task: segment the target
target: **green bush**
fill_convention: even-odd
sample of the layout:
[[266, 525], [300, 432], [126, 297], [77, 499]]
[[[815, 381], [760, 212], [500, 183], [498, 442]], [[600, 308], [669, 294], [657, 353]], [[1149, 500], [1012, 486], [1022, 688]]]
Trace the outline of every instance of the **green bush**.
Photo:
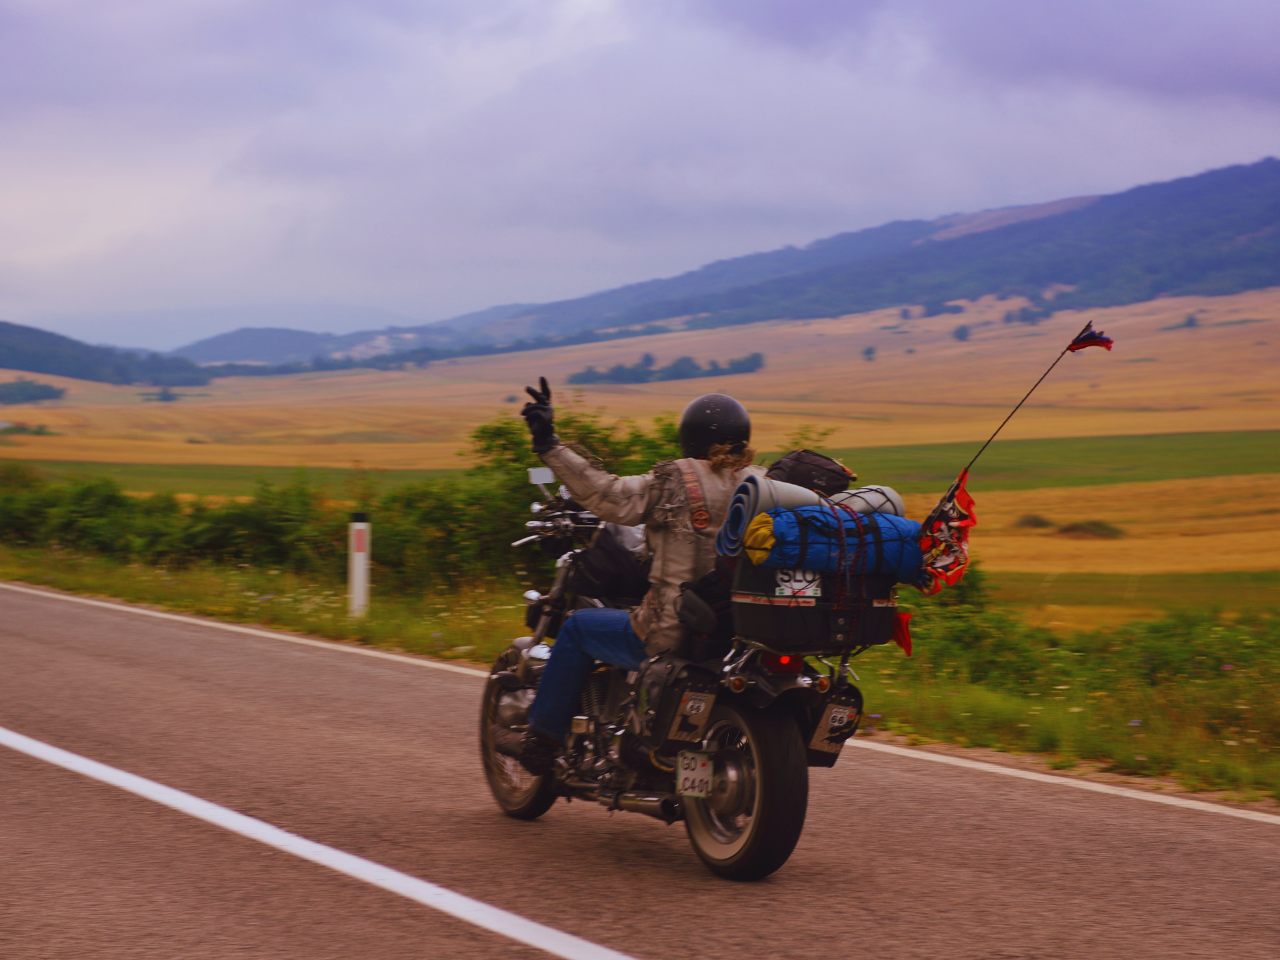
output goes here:
[[1228, 617], [1211, 610], [1170, 613], [1161, 619], [1063, 636], [989, 609], [980, 569], [974, 567], [964, 582], [967, 591], [946, 591], [934, 598], [901, 598], [913, 614], [914, 657], [902, 659], [895, 650], [878, 650], [867, 657], [867, 686], [868, 710], [891, 728], [975, 745], [1059, 753], [1071, 758], [1099, 761], [1123, 773], [1175, 775], [1191, 786], [1263, 789], [1280, 796], [1280, 665], [1280, 618], [1273, 612]]
[[[203, 561], [275, 567], [334, 578], [344, 575], [347, 553], [347, 513], [353, 509], [370, 513], [374, 528], [372, 560], [379, 583], [393, 591], [420, 591], [432, 584], [455, 584], [469, 578], [510, 574], [514, 561], [546, 571], [549, 561], [532, 547], [518, 554], [509, 545], [524, 535], [529, 503], [537, 493], [528, 483], [527, 467], [537, 465], [523, 420], [506, 416], [476, 429], [471, 440], [475, 467], [462, 476], [419, 482], [382, 494], [368, 475], [335, 492], [314, 484], [303, 470], [288, 484], [260, 483], [253, 499], [183, 505], [174, 496], [129, 497], [113, 479], [77, 478], [51, 484], [27, 466], [7, 464], [0, 472], [0, 541], [22, 546], [59, 546], [121, 560], [183, 566]], [[591, 451], [606, 467], [621, 473], [646, 471], [655, 461], [678, 456], [677, 430], [672, 418], [659, 418], [651, 431], [629, 422], [605, 423], [600, 416], [569, 407], [557, 415], [560, 436]]]

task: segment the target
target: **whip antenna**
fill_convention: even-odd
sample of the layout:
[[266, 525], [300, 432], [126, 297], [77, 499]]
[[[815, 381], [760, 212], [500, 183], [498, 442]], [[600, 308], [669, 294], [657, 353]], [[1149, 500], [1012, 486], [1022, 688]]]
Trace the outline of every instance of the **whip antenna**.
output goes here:
[[1091, 346], [1100, 346], [1110, 352], [1114, 341], [1100, 331], [1094, 331], [1090, 320], [1064, 349], [1007, 416], [969, 462], [925, 521], [925, 527], [929, 528], [951, 505], [957, 493], [962, 490], [970, 469], [986, 449], [1065, 355], [1069, 352], [1073, 353]]
[[1109, 352], [1114, 341], [1101, 333], [1093, 331], [1091, 320], [1059, 355], [1002, 422], [965, 467], [962, 473], [966, 473], [1031, 395], [1047, 377], [1061, 359], [1069, 352], [1074, 352], [1089, 346], [1102, 346]]

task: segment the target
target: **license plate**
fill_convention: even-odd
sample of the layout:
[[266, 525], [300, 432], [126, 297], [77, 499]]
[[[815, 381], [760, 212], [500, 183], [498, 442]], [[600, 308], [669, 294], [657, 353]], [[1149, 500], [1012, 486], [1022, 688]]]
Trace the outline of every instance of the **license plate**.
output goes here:
[[677, 791], [679, 795], [693, 798], [708, 799], [711, 792], [711, 778], [713, 767], [711, 753], [691, 751], [683, 751], [678, 754], [677, 763]]
[[792, 597], [821, 597], [821, 573], [817, 571], [796, 569], [778, 569], [776, 576], [777, 587], [775, 591], [775, 596]]

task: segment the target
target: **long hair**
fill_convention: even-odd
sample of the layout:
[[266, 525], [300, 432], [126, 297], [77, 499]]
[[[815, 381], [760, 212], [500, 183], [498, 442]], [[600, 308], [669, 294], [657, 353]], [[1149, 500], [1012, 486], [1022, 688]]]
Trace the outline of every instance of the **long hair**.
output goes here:
[[728, 469], [735, 472], [751, 465], [756, 456], [756, 451], [740, 442], [730, 443], [726, 442], [714, 445], [707, 451], [706, 460], [713, 471], [718, 472]]

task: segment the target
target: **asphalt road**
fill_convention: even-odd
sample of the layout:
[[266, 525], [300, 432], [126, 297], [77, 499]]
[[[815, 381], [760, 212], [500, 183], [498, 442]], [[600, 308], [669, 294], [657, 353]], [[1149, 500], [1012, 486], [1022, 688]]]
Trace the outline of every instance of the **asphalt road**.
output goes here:
[[[1280, 827], [851, 749], [832, 771], [814, 770], [806, 833], [788, 865], [766, 881], [746, 886], [718, 880], [701, 868], [680, 827], [579, 803], [559, 804], [535, 824], [504, 819], [488, 796], [475, 748], [479, 679], [422, 667], [0, 590], [0, 726], [180, 790], [638, 958], [1105, 958], [1278, 958], [1280, 949]], [[544, 953], [93, 780], [0, 747], [0, 956], [7, 958], [299, 958], [546, 957]]]

